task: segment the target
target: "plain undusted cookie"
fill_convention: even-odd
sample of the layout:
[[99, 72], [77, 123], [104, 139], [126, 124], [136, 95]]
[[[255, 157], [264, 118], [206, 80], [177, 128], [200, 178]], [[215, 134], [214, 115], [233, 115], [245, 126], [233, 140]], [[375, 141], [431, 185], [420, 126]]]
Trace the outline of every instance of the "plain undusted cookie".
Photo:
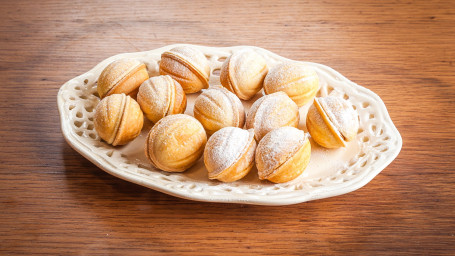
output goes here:
[[351, 141], [356, 137], [359, 127], [358, 115], [349, 102], [340, 98], [329, 96], [315, 99], [313, 104], [310, 108], [307, 115], [306, 124], [307, 128], [310, 133], [312, 138], [320, 145], [327, 148], [334, 148], [345, 147], [347, 142]]
[[296, 178], [303, 172], [309, 163], [311, 152], [311, 145], [307, 135], [303, 131], [293, 127], [282, 127], [268, 133], [259, 143], [257, 147], [255, 160], [258, 171], [259, 178], [262, 180], [266, 179], [273, 182], [278, 183], [287, 182]]
[[253, 129], [255, 134], [255, 139], [258, 141], [269, 132], [280, 127], [287, 126], [297, 127], [300, 117], [298, 107], [284, 92], [279, 92], [268, 95], [266, 95], [258, 99], [252, 106], [247, 114], [246, 125], [246, 129]]
[[147, 80], [140, 86], [137, 98], [138, 102], [146, 116], [149, 120], [155, 123], [165, 116], [175, 114], [179, 114], [185, 111], [187, 102], [185, 93], [179, 83], [167, 75], [163, 76], [159, 76], [153, 77]]
[[244, 49], [233, 53], [230, 57], [226, 59], [222, 66], [220, 73], [220, 81], [222, 85], [230, 91], [237, 95], [240, 99], [247, 100], [251, 99], [254, 95], [262, 89], [263, 85], [264, 79], [268, 71], [267, 63], [263, 57], [252, 49]]
[[186, 93], [194, 93], [209, 87], [210, 67], [207, 59], [203, 53], [193, 47], [187, 46], [179, 46], [165, 52], [161, 55], [161, 60], [159, 66], [159, 71], [161, 75], [169, 75], [178, 82]]
[[244, 108], [240, 100], [234, 94], [222, 87], [215, 86], [203, 91], [203, 93], [198, 96], [194, 104], [194, 117], [199, 120], [204, 127], [209, 136], [224, 127], [243, 127], [245, 120], [245, 113]]
[[185, 114], [177, 114], [164, 117], [155, 124], [150, 131], [146, 140], [146, 153], [147, 157], [152, 163], [156, 167], [162, 170], [170, 172], [182, 172], [189, 168], [202, 156], [207, 139], [203, 126], [194, 118]]
[[252, 168], [254, 164], [254, 155], [256, 147], [256, 142], [254, 138], [254, 134], [252, 130], [246, 130], [234, 127], [226, 127], [213, 134], [208, 141], [204, 153], [204, 162], [208, 172], [209, 179], [217, 179], [226, 182], [230, 182], [238, 180], [244, 177]]
[[129, 96], [122, 94], [114, 94], [104, 98], [104, 99], [99, 102], [95, 110], [94, 119], [94, 126], [99, 136], [109, 144], [114, 146], [126, 144], [136, 138], [140, 133], [143, 126], [143, 114], [137, 102]]
[[111, 63], [103, 70], [98, 79], [97, 86], [97, 90], [100, 98], [114, 94], [124, 93], [131, 96], [135, 97], [137, 93], [138, 88], [143, 82], [149, 78], [149, 76], [145, 64], [135, 59], [120, 59]]
[[275, 66], [269, 71], [264, 81], [264, 90], [265, 94], [269, 94], [281, 91], [285, 92], [299, 107], [311, 101], [315, 96], [319, 89], [319, 79], [315, 70], [305, 64], [292, 62], [286, 62]]

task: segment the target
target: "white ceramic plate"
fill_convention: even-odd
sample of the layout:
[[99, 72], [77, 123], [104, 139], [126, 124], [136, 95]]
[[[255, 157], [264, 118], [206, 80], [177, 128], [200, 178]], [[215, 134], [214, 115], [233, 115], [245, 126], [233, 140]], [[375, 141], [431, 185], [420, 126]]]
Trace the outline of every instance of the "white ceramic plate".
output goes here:
[[[123, 147], [113, 147], [100, 140], [94, 128], [93, 122], [94, 108], [99, 101], [96, 90], [96, 82], [100, 73], [109, 63], [120, 58], [136, 58], [146, 63], [150, 76], [158, 75], [158, 67], [161, 53], [178, 45], [170, 45], [165, 47], [145, 52], [119, 54], [103, 61], [86, 73], [70, 80], [61, 87], [58, 94], [58, 106], [60, 114], [62, 131], [67, 142], [79, 153], [105, 171], [122, 179], [172, 195], [193, 200], [216, 202], [239, 203], [266, 205], [287, 205], [344, 194], [355, 190], [365, 185], [387, 166], [400, 152], [402, 144], [401, 136], [392, 122], [382, 100], [373, 92], [352, 82], [331, 68], [320, 64], [305, 62], [316, 70], [320, 78], [321, 89], [318, 96], [335, 95], [347, 99], [358, 111], [361, 126], [357, 138], [345, 148], [331, 150], [322, 148], [312, 142], [312, 153], [310, 163], [302, 175], [293, 181], [282, 184], [274, 184], [267, 181], [259, 181], [255, 167], [243, 180], [231, 183], [225, 183], [209, 180], [201, 157], [195, 166], [183, 173], [168, 173], [154, 168], [145, 157], [144, 150], [145, 137], [151, 127], [150, 123], [146, 121], [141, 136]], [[292, 60], [284, 58], [262, 48], [246, 46], [219, 48], [192, 45], [204, 53], [210, 62], [211, 70], [210, 85], [219, 84], [219, 71], [224, 59], [235, 51], [248, 47], [263, 55], [271, 67], [280, 62]], [[306, 131], [305, 122], [308, 105], [300, 108], [300, 128]], [[188, 95], [188, 105], [185, 113], [193, 116], [193, 103], [198, 94]], [[253, 102], [261, 96], [262, 92], [252, 100], [244, 103], [247, 110]]]

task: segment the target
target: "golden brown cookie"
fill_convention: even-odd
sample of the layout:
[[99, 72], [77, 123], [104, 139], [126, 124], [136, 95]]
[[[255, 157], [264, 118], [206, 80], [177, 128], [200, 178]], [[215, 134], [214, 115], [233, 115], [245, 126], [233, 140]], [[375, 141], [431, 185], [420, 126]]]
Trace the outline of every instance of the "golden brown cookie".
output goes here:
[[97, 90], [100, 98], [114, 94], [124, 93], [133, 97], [135, 97], [137, 93], [138, 88], [143, 82], [149, 78], [148, 71], [147, 73], [146, 65], [138, 60], [134, 59], [120, 59], [111, 63], [103, 70], [98, 79], [97, 86]]
[[185, 93], [179, 83], [166, 74], [165, 76], [161, 76], [153, 77], [147, 80], [140, 86], [137, 98], [138, 102], [146, 116], [149, 120], [155, 123], [165, 116], [175, 114], [179, 114], [185, 111], [187, 102]]
[[350, 104], [345, 99], [329, 96], [315, 99], [313, 104], [310, 108], [307, 115], [306, 124], [307, 128], [315, 142], [324, 147], [329, 148], [334, 148], [345, 147], [347, 142], [351, 141], [356, 137], [359, 127], [359, 122], [357, 113]]
[[198, 96], [194, 104], [194, 117], [199, 120], [204, 127], [208, 135], [210, 135], [222, 128], [231, 126], [234, 127], [243, 127], [245, 120], [245, 112], [241, 101], [234, 94], [222, 87], [217, 87], [215, 86], [203, 91], [203, 93]]
[[234, 52], [230, 57], [226, 59], [222, 66], [220, 73], [220, 80], [222, 85], [230, 91], [237, 95], [240, 99], [247, 100], [251, 99], [255, 94], [261, 90], [263, 86], [263, 82], [268, 70], [267, 64], [264, 58], [254, 50], [250, 49], [245, 49]]
[[269, 94], [281, 91], [285, 92], [299, 107], [311, 101], [315, 96], [319, 88], [319, 79], [317, 73], [310, 67], [300, 63], [289, 62], [275, 65], [268, 73], [264, 81], [264, 90], [265, 94]]
[[214, 133], [208, 141], [204, 153], [204, 162], [208, 172], [209, 179], [217, 179], [224, 182], [232, 182], [243, 178], [252, 168], [254, 164], [254, 155], [256, 147], [256, 142], [254, 139], [254, 132], [251, 130], [245, 130], [235, 127], [225, 127]]
[[182, 172], [186, 170], [196, 163], [203, 153], [205, 145], [207, 141], [207, 137], [203, 127], [196, 119], [188, 115], [181, 114], [167, 116], [158, 121], [151, 129], [146, 140], [146, 153], [147, 157], [152, 163], [156, 167], [164, 171], [173, 172]]
[[99, 136], [109, 144], [114, 146], [126, 144], [136, 138], [140, 133], [143, 126], [143, 114], [137, 102], [129, 96], [122, 94], [114, 94], [104, 98], [104, 99], [99, 102], [96, 108], [94, 118], [94, 126]]
[[210, 67], [207, 59], [204, 54], [195, 48], [188, 46], [179, 46], [163, 53], [160, 60], [159, 71], [161, 75], [169, 75], [181, 85], [185, 93], [194, 93], [209, 87]]
[[255, 139], [258, 141], [269, 132], [279, 127], [288, 126], [297, 127], [300, 117], [298, 107], [284, 92], [279, 92], [268, 95], [266, 95], [258, 99], [252, 106], [247, 114], [246, 125], [246, 129], [253, 129], [255, 134]]
[[263, 180], [265, 179], [277, 183], [287, 182], [296, 178], [303, 173], [309, 162], [311, 153], [311, 145], [307, 135], [303, 131], [293, 127], [281, 127], [270, 132], [260, 141], [257, 147], [255, 160], [258, 171], [259, 179]]

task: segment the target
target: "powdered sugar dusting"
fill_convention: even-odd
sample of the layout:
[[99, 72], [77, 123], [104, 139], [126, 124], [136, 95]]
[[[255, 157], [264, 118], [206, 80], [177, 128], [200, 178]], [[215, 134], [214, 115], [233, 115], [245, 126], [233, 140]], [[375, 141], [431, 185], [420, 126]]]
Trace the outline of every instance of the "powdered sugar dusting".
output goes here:
[[228, 95], [224, 94], [222, 91], [214, 89], [208, 89], [203, 92], [196, 100], [195, 105], [195, 109], [197, 108], [201, 112], [202, 112], [206, 115], [221, 122], [226, 121], [226, 123], [232, 123], [234, 118], [234, 112], [232, 111], [233, 107], [230, 100], [229, 101]]
[[273, 173], [274, 170], [295, 154], [304, 143], [307, 137], [307, 136], [303, 131], [293, 127], [282, 127], [269, 132], [259, 143], [256, 153], [256, 162], [262, 166], [259, 173], [260, 177], [266, 177]]
[[[233, 54], [230, 59], [232, 70], [230, 71], [234, 71], [235, 82], [238, 87], [244, 87], [246, 83], [251, 83], [251, 79], [255, 81], [255, 87], [261, 87], [257, 84], [261, 84], [266, 74], [267, 70], [267, 64], [263, 57], [254, 51], [249, 49], [244, 50], [238, 51]], [[257, 79], [256, 78], [257, 76], [261, 76]]]
[[314, 79], [318, 79], [316, 72], [312, 68], [300, 63], [285, 62], [277, 65], [272, 68], [268, 73], [264, 81], [264, 86], [271, 89], [272, 91], [276, 91], [281, 90], [286, 87], [288, 83], [302, 79], [300, 82], [308, 81]]
[[161, 61], [160, 64], [160, 73], [164, 75], [170, 75], [175, 78], [176, 77], [184, 81], [190, 82], [191, 81], [194, 74], [189, 68], [180, 62], [163, 56]]
[[346, 100], [337, 97], [327, 96], [329, 97], [318, 98], [319, 103], [326, 114], [335, 127], [335, 130], [341, 134], [346, 141], [350, 141], [357, 132], [359, 126], [358, 121], [357, 113], [355, 111]]
[[183, 46], [181, 47], [177, 47], [170, 50], [171, 53], [180, 60], [191, 64], [195, 70], [197, 70], [204, 78], [208, 80], [209, 75], [210, 71], [210, 67], [206, 58], [203, 53], [198, 50], [191, 47]]
[[170, 125], [171, 125], [175, 122], [180, 119], [188, 119], [188, 121], [192, 123], [194, 122], [199, 124], [199, 123], [194, 117], [184, 114], [174, 114], [176, 115], [172, 115], [166, 116], [167, 117], [161, 119], [155, 126], [159, 127], [160, 130], [164, 130], [164, 131], [168, 129]]
[[186, 94], [197, 92], [204, 88], [209, 88], [210, 67], [206, 58], [202, 53], [197, 50], [190, 47], [177, 47], [168, 51], [167, 51], [162, 54], [159, 69], [160, 74], [172, 76], [182, 87]]
[[247, 128], [254, 128], [256, 139], [260, 140], [268, 132], [280, 127], [287, 125], [297, 126], [299, 119], [298, 106], [283, 92], [279, 92], [264, 96], [263, 95], [263, 100], [253, 104], [248, 115]]
[[101, 98], [103, 97], [112, 89], [127, 75], [140, 65], [143, 63], [135, 59], [131, 59], [125, 58], [127, 59], [120, 59], [115, 61], [111, 63], [103, 70], [98, 79], [98, 92]]
[[232, 165], [241, 157], [249, 143], [249, 138], [250, 136], [249, 131], [234, 127], [226, 127], [221, 129], [212, 135], [208, 141], [205, 150], [204, 155], [204, 159], [209, 170], [209, 176], [212, 177], [217, 175], [227, 168]]
[[172, 78], [169, 76], [156, 76], [158, 77], [153, 77], [143, 82], [139, 89], [139, 92], [137, 98], [142, 110], [145, 112], [148, 118], [155, 122], [159, 119], [165, 116], [170, 106], [172, 90], [174, 89]]
[[177, 47], [172, 49], [171, 51], [181, 57], [181, 58], [191, 62], [200, 70], [204, 72], [206, 64], [208, 65], [206, 58], [203, 53], [196, 49], [191, 47], [184, 46], [182, 47]]
[[312, 75], [308, 76], [304, 76], [296, 81], [294, 81], [291, 83], [286, 84], [284, 83], [273, 88], [273, 91], [282, 91], [289, 87], [291, 85], [296, 85], [294, 84], [300, 85], [308, 82], [312, 82], [313, 80], [318, 79], [317, 75]]

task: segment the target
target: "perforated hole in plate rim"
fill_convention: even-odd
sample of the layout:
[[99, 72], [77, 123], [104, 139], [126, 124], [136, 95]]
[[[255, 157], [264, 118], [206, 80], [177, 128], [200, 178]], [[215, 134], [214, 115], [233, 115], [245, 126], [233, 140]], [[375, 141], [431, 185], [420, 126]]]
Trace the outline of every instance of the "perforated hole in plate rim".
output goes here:
[[[345, 160], [345, 164], [334, 170], [327, 176], [300, 177], [293, 181], [283, 184], [273, 184], [269, 182], [261, 182], [253, 179], [220, 185], [204, 178], [198, 179], [184, 173], [180, 174], [167, 174], [161, 171], [151, 169], [150, 164], [137, 163], [128, 158], [128, 154], [123, 152], [116, 154], [115, 150], [126, 150], [114, 148], [100, 141], [93, 128], [93, 113], [98, 101], [96, 89], [96, 80], [101, 72], [110, 62], [123, 57], [135, 58], [146, 60], [150, 68], [158, 70], [159, 61], [158, 57], [163, 52], [176, 46], [172, 45], [146, 52], [120, 54], [109, 58], [103, 61], [87, 73], [71, 80], [62, 86], [58, 95], [58, 103], [63, 133], [70, 145], [88, 159], [104, 170], [120, 178], [179, 197], [202, 201], [240, 203], [268, 205], [282, 205], [296, 203], [348, 193], [366, 184], [396, 157], [401, 148], [401, 137], [390, 119], [383, 103], [377, 95], [367, 89], [353, 83], [331, 68], [320, 64], [305, 62], [307, 65], [311, 65], [323, 79], [321, 79], [321, 90], [328, 94], [333, 93], [351, 102], [358, 112], [360, 119], [360, 127], [356, 142], [360, 145], [359, 152], [354, 157]], [[205, 55], [210, 56], [212, 71], [219, 70], [223, 61], [234, 51], [240, 50], [245, 47], [214, 48], [202, 46], [192, 46], [201, 50]], [[285, 61], [291, 61], [261, 48], [248, 46], [264, 56], [270, 66]], [[378, 143], [382, 145], [374, 148]], [[377, 156], [379, 150], [381, 157]]]

